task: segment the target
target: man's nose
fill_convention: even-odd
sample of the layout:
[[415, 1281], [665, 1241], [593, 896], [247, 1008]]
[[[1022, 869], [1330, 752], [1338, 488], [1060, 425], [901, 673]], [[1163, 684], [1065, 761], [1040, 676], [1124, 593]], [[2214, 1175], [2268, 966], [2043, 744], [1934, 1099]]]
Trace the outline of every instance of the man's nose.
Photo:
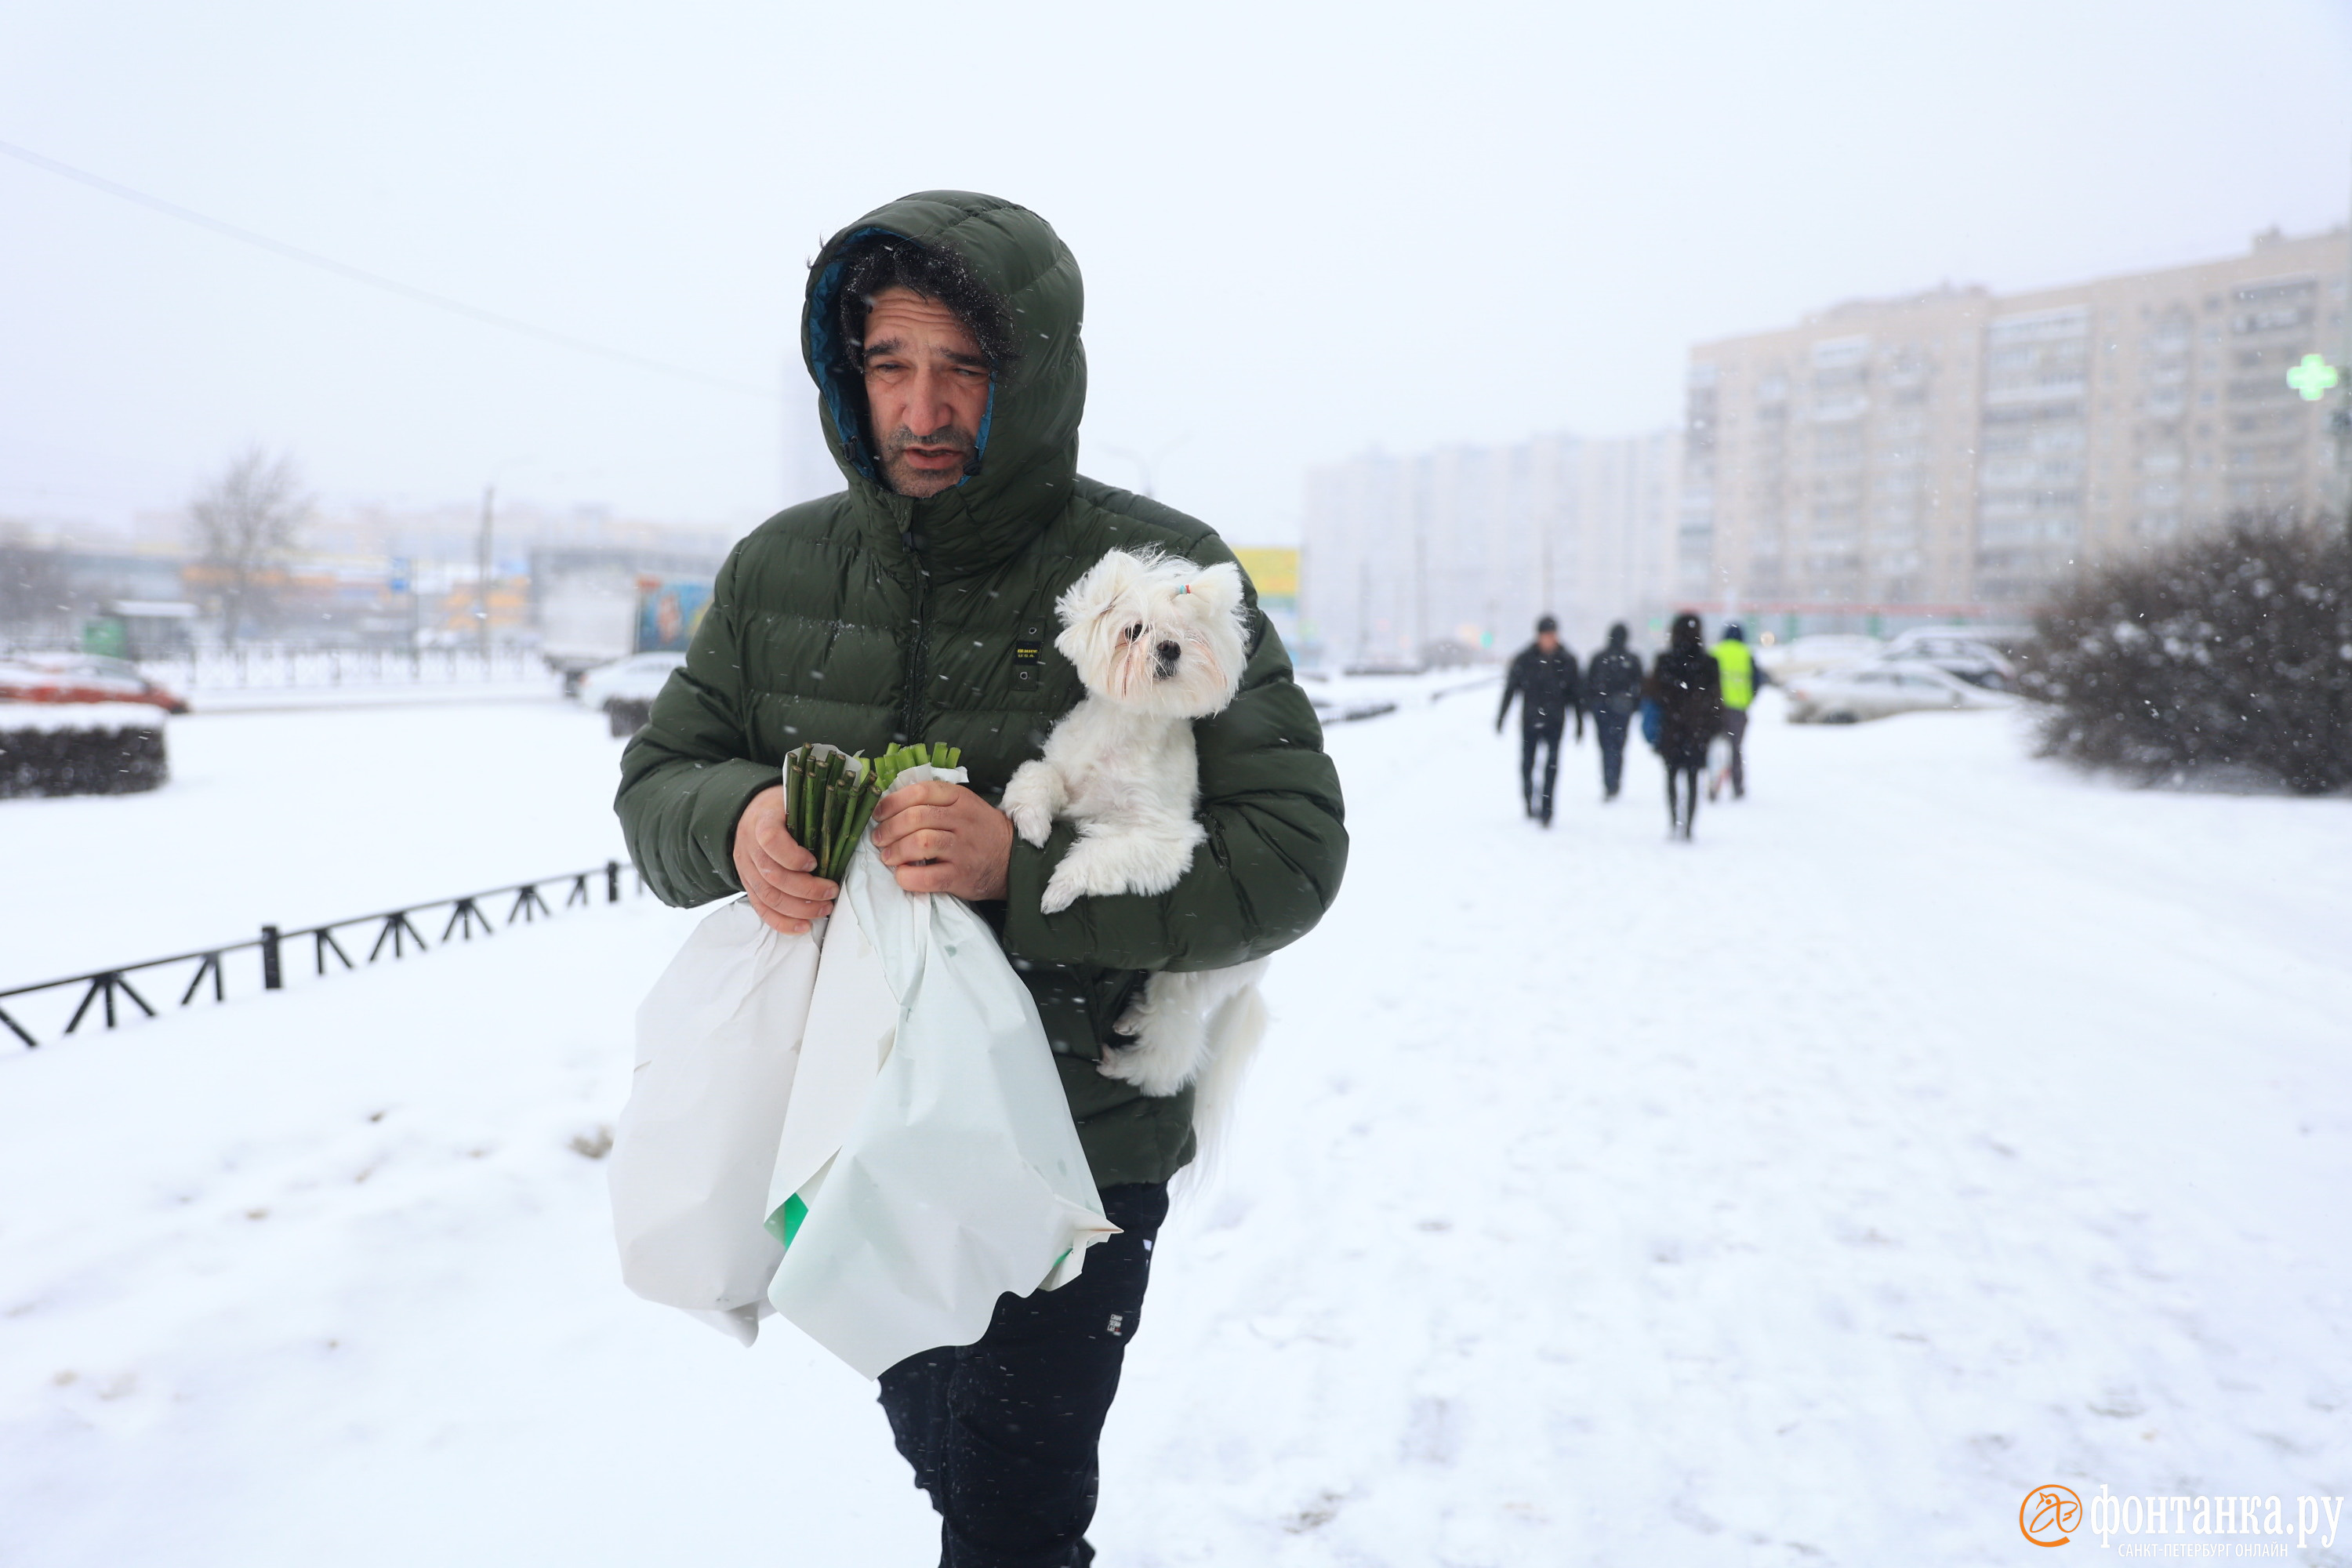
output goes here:
[[919, 372], [911, 386], [907, 416], [909, 427], [919, 435], [930, 435], [955, 424], [954, 408], [949, 397], [950, 385], [948, 377], [940, 372], [926, 368]]

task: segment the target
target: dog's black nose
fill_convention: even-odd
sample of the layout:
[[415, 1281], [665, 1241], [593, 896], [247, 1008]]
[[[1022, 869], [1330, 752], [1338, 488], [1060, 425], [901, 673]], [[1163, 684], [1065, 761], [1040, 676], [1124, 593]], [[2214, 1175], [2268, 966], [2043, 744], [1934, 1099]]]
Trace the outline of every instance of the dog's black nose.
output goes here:
[[1181, 645], [1173, 641], [1163, 641], [1157, 646], [1156, 652], [1160, 660], [1164, 664], [1171, 665], [1178, 661], [1181, 651]]

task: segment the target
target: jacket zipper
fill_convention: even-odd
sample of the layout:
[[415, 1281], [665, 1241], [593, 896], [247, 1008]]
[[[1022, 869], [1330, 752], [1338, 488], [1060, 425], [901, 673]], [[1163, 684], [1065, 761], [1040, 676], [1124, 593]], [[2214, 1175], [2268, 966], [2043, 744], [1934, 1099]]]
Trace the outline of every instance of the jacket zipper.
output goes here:
[[929, 574], [919, 533], [909, 531], [903, 535], [915, 568], [915, 590], [912, 642], [907, 659], [908, 677], [901, 718], [904, 743], [915, 744], [922, 742], [923, 692], [927, 675], [927, 618]]

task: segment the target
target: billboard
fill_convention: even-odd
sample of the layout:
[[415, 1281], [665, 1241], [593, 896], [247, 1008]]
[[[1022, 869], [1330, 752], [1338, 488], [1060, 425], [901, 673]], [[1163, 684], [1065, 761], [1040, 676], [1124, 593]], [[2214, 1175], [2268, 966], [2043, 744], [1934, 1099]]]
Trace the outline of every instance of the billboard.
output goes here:
[[1256, 590], [1260, 608], [1284, 644], [1297, 657], [1311, 657], [1312, 651], [1306, 647], [1297, 616], [1297, 599], [1300, 574], [1300, 551], [1295, 547], [1252, 547], [1234, 550], [1234, 555]]
[[1300, 552], [1296, 548], [1251, 547], [1235, 549], [1233, 552], [1255, 588], [1261, 606], [1270, 615], [1276, 611], [1295, 612], [1298, 589]]
[[637, 652], [685, 651], [709, 603], [711, 584], [702, 580], [667, 580], [640, 578], [635, 644]]

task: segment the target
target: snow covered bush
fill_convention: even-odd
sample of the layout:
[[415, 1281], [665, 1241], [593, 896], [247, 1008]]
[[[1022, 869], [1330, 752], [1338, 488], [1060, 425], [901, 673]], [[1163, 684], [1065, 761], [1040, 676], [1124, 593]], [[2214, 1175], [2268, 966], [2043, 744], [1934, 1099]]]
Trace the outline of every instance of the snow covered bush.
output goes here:
[[2341, 527], [2274, 516], [2240, 515], [2214, 533], [2186, 539], [2137, 559], [2092, 571], [2049, 603], [2038, 618], [2040, 648], [2021, 684], [2047, 706], [2041, 723], [2042, 752], [2156, 781], [2218, 768], [2257, 773], [2299, 793], [2318, 794], [2352, 786], [2352, 542]]
[[133, 793], [159, 787], [168, 777], [163, 715], [155, 709], [125, 704], [65, 705], [0, 703], [0, 797]]

